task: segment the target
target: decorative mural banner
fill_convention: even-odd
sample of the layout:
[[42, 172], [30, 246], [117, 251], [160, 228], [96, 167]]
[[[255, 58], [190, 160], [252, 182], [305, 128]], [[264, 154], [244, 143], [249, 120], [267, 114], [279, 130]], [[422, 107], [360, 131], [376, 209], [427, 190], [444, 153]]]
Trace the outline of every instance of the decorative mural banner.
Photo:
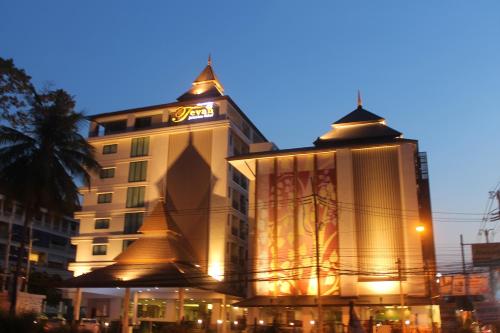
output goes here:
[[293, 295], [317, 295], [316, 265], [315, 218], [314, 193], [316, 193], [319, 229], [319, 241], [321, 273], [321, 290], [323, 295], [337, 295], [339, 290], [338, 267], [338, 231], [336, 198], [335, 157], [333, 153], [317, 155], [309, 155], [294, 157], [283, 157], [258, 161], [257, 176], [257, 191], [256, 256], [257, 294], [278, 296]]

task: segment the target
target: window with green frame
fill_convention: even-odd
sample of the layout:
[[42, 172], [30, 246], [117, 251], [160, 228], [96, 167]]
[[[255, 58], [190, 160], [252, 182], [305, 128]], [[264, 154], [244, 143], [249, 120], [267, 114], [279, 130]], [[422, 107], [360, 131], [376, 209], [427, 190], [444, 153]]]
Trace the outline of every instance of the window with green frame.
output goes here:
[[144, 214], [143, 212], [137, 212], [133, 213], [126, 213], [124, 219], [124, 233], [127, 234], [136, 234], [141, 226], [143, 222]]
[[109, 178], [113, 178], [115, 174], [115, 169], [114, 167], [112, 168], [104, 168], [100, 170], [100, 178], [102, 179]]
[[129, 166], [129, 182], [133, 182], [144, 181], [146, 180], [147, 168], [147, 161], [139, 161], [137, 162], [131, 162]]
[[130, 156], [133, 157], [143, 156], [147, 156], [149, 152], [149, 137], [143, 137], [139, 138], [133, 138], [131, 144], [131, 152]]
[[126, 207], [129, 208], [140, 207], [144, 207], [145, 187], [146, 186], [141, 186], [137, 187], [129, 187], [127, 190], [127, 194]]
[[107, 144], [109, 145], [104, 145], [103, 148], [102, 153], [105, 154], [112, 154], [117, 153], [117, 144]]
[[109, 218], [100, 218], [95, 220], [95, 224], [94, 228], [97, 229], [107, 229], [109, 228], [110, 220]]
[[107, 253], [107, 245], [93, 245], [92, 250], [92, 254], [95, 255], [106, 255]]
[[112, 194], [111, 192], [109, 193], [102, 193], [98, 194], [97, 199], [97, 203], [100, 204], [107, 203], [111, 203], [112, 201]]

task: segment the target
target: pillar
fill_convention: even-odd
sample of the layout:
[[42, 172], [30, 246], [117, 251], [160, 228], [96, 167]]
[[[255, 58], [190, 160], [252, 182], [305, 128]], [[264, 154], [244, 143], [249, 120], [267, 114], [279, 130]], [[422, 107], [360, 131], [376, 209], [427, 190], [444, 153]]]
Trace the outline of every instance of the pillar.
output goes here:
[[139, 294], [138, 292], [134, 292], [133, 299], [133, 303], [132, 320], [132, 324], [135, 325], [138, 323], [137, 319], [138, 307], [137, 309], [138, 305]]
[[73, 319], [74, 321], [78, 321], [80, 318], [80, 311], [82, 295], [82, 291], [81, 288], [77, 288], [76, 291], [74, 301], [73, 315]]
[[126, 288], [125, 291], [123, 299], [122, 308], [122, 333], [129, 333], [129, 314], [128, 316], [129, 311], [130, 295], [130, 288]]
[[165, 320], [169, 322], [173, 322], [177, 321], [176, 316], [176, 304], [175, 300], [170, 299], [166, 300]]
[[184, 290], [183, 288], [179, 288], [178, 294], [179, 300], [179, 311], [178, 322], [182, 322], [183, 321], [184, 313]]
[[227, 296], [225, 295], [223, 295], [222, 305], [221, 312], [221, 318], [223, 322], [222, 323], [222, 328], [221, 332], [224, 333], [230, 332], [229, 331], [228, 326], [227, 309]]

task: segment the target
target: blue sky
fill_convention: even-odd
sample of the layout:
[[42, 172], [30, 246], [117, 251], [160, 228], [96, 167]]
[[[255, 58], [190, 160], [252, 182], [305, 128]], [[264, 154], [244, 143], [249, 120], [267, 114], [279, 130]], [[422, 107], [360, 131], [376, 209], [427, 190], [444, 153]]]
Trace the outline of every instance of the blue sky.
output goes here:
[[[50, 83], [75, 95], [79, 108], [90, 114], [171, 102], [189, 87], [192, 80], [204, 67], [208, 53], [212, 54], [214, 67], [226, 90], [262, 131], [281, 148], [309, 146], [315, 138], [328, 130], [331, 123], [356, 107], [356, 89], [361, 89], [365, 108], [386, 118], [390, 126], [403, 132], [406, 137], [420, 140], [420, 149], [429, 153], [433, 207], [436, 212], [482, 213], [488, 192], [500, 179], [499, 129], [500, 53], [500, 1], [490, 1], [233, 1], [9, 1], [1, 0], [0, 5], [0, 56], [14, 58], [16, 64], [31, 74], [38, 85]], [[457, 254], [459, 233], [463, 233], [467, 242], [477, 241], [478, 222], [442, 222], [452, 218], [480, 219], [481, 215], [454, 215], [437, 213], [435, 225], [439, 250], [443, 258], [457, 259], [448, 254]]]

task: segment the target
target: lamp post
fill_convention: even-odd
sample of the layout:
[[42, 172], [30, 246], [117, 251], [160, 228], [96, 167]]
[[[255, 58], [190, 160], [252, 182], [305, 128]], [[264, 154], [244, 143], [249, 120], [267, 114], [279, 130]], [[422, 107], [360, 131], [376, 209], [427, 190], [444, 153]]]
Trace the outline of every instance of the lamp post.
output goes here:
[[427, 287], [428, 291], [428, 295], [430, 303], [430, 313], [431, 325], [431, 329], [433, 333], [435, 332], [434, 324], [433, 311], [433, 305], [432, 288], [431, 281], [429, 277], [429, 269], [427, 259], [424, 254], [424, 250], [423, 235], [425, 231], [425, 226], [421, 225], [416, 226], [416, 230], [419, 236], [420, 240], [422, 255], [424, 266], [424, 272], [426, 279]]

